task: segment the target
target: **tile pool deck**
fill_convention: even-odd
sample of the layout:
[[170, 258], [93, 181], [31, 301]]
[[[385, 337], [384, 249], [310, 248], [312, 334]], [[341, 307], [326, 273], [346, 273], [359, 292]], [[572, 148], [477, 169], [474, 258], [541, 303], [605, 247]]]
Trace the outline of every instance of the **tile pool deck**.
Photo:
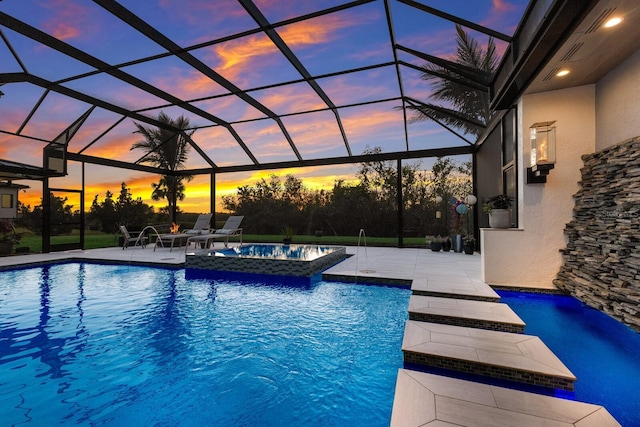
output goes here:
[[[436, 375], [401, 369], [398, 374], [391, 425], [403, 427], [425, 425], [504, 425], [531, 426], [543, 425], [620, 426], [607, 411], [600, 406], [523, 392]], [[326, 270], [323, 277], [364, 282], [411, 284], [413, 294], [464, 300], [499, 301], [498, 295], [486, 284], [480, 280], [481, 274], [480, 256], [449, 252], [433, 252], [427, 249], [369, 248], [347, 247], [347, 254], [355, 255]], [[112, 248], [72, 251], [57, 253], [0, 257], [0, 268], [69, 259], [79, 260], [124, 262], [181, 267], [185, 260], [185, 251], [172, 251], [168, 248], [157, 248], [154, 253], [152, 246], [145, 248]], [[451, 301], [453, 317], [466, 305], [460, 301]], [[537, 355], [534, 348], [531, 354], [535, 357], [548, 357], [548, 355]], [[467, 351], [468, 343], [464, 343], [459, 350]]]
[[576, 378], [566, 366], [558, 359], [538, 337], [523, 334], [495, 331], [469, 327], [464, 327], [408, 320], [406, 326], [402, 347], [406, 362], [438, 368], [446, 369], [543, 387], [573, 391], [573, 384]]

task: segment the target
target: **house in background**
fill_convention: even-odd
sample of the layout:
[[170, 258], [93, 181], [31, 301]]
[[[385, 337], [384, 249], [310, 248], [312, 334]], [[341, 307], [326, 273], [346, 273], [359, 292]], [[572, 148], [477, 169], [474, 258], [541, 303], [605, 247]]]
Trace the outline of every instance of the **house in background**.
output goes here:
[[18, 195], [20, 190], [29, 188], [29, 186], [19, 184], [15, 184], [10, 181], [0, 181], [0, 219], [14, 219], [17, 217]]

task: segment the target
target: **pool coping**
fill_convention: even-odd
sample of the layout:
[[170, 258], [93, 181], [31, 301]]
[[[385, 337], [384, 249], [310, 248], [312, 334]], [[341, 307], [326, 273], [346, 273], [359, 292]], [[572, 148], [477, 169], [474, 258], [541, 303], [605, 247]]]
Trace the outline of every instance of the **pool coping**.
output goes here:
[[400, 369], [397, 377], [394, 402], [390, 427], [416, 427], [428, 425], [456, 425], [461, 426], [484, 425], [588, 425], [603, 427], [620, 425], [607, 410], [601, 406], [490, 385], [405, 369]]
[[470, 327], [491, 330], [524, 334], [525, 322], [506, 304], [491, 301], [481, 301], [443, 297], [417, 295], [415, 293], [410, 296], [408, 311], [410, 320]]
[[536, 386], [573, 391], [573, 384], [577, 378], [547, 346], [537, 336], [451, 325], [408, 320], [406, 323], [402, 347], [406, 362], [483, 376]]
[[183, 265], [170, 264], [157, 262], [156, 263], [145, 261], [127, 261], [123, 260], [101, 259], [78, 257], [68, 257], [66, 258], [60, 258], [46, 259], [37, 261], [8, 265], [0, 265], [0, 271], [31, 268], [36, 267], [55, 264], [80, 263], [100, 264], [109, 265], [131, 265], [145, 267], [153, 267], [171, 269], [184, 269]]

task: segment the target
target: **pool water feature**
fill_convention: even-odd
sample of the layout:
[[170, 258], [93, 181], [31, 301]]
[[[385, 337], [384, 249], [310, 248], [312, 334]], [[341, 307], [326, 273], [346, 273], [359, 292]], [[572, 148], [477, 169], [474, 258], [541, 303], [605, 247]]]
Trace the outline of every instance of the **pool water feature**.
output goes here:
[[339, 262], [346, 258], [346, 248], [314, 245], [287, 245], [265, 244], [250, 244], [237, 247], [214, 250], [187, 252], [185, 262], [186, 268], [241, 272], [260, 274], [311, 277]]
[[539, 336], [548, 346], [578, 378], [572, 399], [602, 405], [624, 426], [640, 426], [640, 400], [638, 396], [640, 388], [640, 334], [607, 315], [585, 305], [573, 297], [560, 295], [551, 295], [506, 291], [498, 291], [502, 302], [508, 304], [526, 323], [526, 334]]
[[402, 362], [401, 344], [410, 291], [405, 288], [341, 283], [272, 276], [233, 275], [233, 280], [208, 278], [209, 272], [144, 267], [71, 263], [0, 272], [0, 418], [5, 425], [156, 425], [287, 426], [314, 425], [385, 426], [389, 424], [396, 377]]

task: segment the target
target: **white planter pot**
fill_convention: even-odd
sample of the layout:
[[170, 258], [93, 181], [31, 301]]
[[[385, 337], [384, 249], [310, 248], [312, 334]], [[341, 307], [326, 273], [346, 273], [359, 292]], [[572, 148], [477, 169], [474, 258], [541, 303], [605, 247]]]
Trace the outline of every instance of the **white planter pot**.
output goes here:
[[493, 209], [491, 214], [489, 216], [489, 224], [491, 228], [511, 228], [511, 209]]

